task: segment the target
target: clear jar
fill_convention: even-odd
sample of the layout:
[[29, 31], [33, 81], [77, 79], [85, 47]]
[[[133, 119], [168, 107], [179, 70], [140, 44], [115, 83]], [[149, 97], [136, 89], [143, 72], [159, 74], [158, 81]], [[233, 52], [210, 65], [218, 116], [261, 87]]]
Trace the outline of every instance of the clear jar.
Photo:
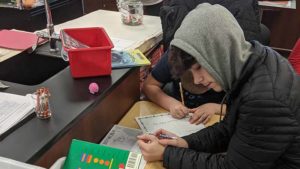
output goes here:
[[121, 19], [124, 24], [129, 25], [138, 25], [142, 24], [143, 18], [143, 5], [141, 1], [139, 0], [119, 0], [119, 10], [121, 14]]

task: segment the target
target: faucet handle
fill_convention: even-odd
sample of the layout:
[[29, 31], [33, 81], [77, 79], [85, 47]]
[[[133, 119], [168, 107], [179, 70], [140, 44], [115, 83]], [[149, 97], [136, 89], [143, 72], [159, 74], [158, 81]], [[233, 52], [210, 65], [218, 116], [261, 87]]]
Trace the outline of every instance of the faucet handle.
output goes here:
[[[49, 34], [45, 31], [38, 31], [34, 33], [40, 38], [49, 38]], [[54, 32], [51, 37], [53, 39], [59, 40], [60, 38], [59, 34], [58, 34]]]

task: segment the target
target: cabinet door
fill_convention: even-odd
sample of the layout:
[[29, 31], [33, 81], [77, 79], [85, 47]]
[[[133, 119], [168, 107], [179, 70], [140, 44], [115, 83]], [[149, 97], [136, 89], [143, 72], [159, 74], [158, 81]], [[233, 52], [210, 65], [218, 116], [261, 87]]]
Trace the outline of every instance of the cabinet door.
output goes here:
[[116, 0], [103, 0], [102, 9], [107, 10], [117, 11], [118, 9], [117, 10]]
[[103, 0], [83, 0], [83, 6], [84, 14], [86, 14], [97, 10], [102, 8], [103, 4]]

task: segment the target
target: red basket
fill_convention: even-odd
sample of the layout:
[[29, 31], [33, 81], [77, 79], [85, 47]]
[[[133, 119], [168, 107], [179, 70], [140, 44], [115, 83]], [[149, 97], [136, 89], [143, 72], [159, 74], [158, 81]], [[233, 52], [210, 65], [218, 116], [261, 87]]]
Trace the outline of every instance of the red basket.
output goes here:
[[89, 77], [105, 75], [111, 75], [111, 49], [114, 47], [109, 37], [103, 28], [97, 27], [93, 28], [81, 28], [63, 29], [68, 35], [86, 45], [90, 47], [84, 48], [72, 49], [66, 48], [62, 40], [63, 45], [63, 49], [68, 53], [69, 62], [70, 66], [71, 74], [74, 78], [85, 77]]

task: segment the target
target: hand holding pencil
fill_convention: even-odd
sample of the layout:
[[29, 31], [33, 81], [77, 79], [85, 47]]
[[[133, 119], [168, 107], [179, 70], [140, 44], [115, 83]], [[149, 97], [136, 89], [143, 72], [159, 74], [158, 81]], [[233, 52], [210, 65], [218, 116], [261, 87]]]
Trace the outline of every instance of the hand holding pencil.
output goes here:
[[180, 81], [179, 86], [180, 92], [181, 102], [176, 100], [174, 103], [175, 104], [170, 105], [170, 109], [169, 110], [171, 115], [175, 118], [180, 119], [184, 117], [189, 114], [190, 110], [190, 109], [187, 108], [184, 103], [184, 98], [183, 89]]
[[182, 84], [183, 83], [179, 82], [179, 86], [180, 94], [182, 105], [186, 106], [185, 105], [184, 96]]
[[177, 100], [174, 104], [170, 105], [170, 110], [169, 108], [170, 114], [171, 116], [178, 119], [184, 118], [185, 116], [189, 114], [190, 110], [191, 109], [189, 109], [183, 105], [182, 104], [182, 103], [178, 101]]

